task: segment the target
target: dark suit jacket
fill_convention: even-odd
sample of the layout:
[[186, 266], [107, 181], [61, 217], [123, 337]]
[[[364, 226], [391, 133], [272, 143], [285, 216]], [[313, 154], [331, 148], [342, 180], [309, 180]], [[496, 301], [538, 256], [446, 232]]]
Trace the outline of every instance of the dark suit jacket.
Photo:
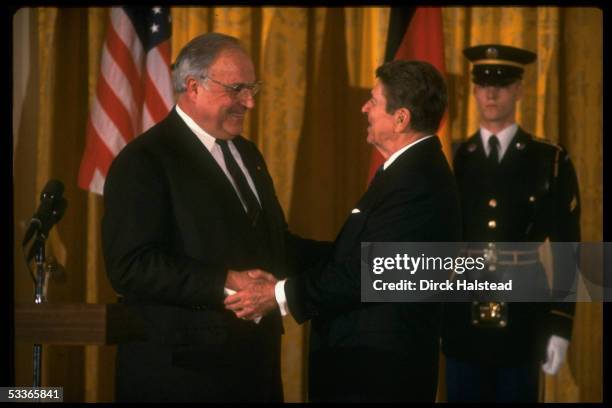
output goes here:
[[287, 242], [296, 252], [309, 253], [298, 246], [309, 242], [290, 236], [263, 158], [254, 144], [239, 136], [233, 140], [254, 182], [260, 198], [269, 239], [264, 242], [256, 235], [233, 187], [210, 153], [173, 110], [164, 120], [128, 144], [114, 160], [109, 171], [104, 190], [105, 212], [102, 225], [104, 256], [110, 283], [128, 305], [141, 316], [145, 324], [147, 341], [119, 346], [117, 361], [117, 398], [124, 400], [169, 401], [270, 401], [282, 399], [279, 356], [282, 325], [278, 311], [263, 318], [260, 324], [240, 320], [223, 307], [223, 290], [227, 269], [263, 268], [281, 278], [290, 271], [286, 262]]
[[437, 383], [440, 305], [435, 303], [400, 303], [366, 304], [360, 302], [360, 242], [408, 242], [455, 241], [460, 238], [460, 212], [455, 181], [442, 151], [439, 139], [435, 136], [410, 148], [396, 159], [372, 184], [356, 206], [361, 211], [349, 216], [336, 240], [331, 261], [288, 280], [285, 289], [290, 311], [299, 323], [312, 318], [310, 349], [310, 400], [395, 401], [434, 401]]

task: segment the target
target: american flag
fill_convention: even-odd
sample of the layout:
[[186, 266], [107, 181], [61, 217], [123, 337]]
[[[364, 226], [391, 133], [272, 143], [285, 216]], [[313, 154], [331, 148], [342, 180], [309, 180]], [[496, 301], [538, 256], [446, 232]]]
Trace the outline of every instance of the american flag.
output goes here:
[[100, 73], [88, 120], [86, 145], [79, 172], [78, 184], [81, 188], [102, 195], [106, 174], [113, 159], [130, 140], [148, 129], [167, 115], [174, 103], [170, 70], [171, 58], [170, 38], [171, 32], [171, 21], [169, 9], [165, 7], [122, 7], [112, 8], [101, 60]]

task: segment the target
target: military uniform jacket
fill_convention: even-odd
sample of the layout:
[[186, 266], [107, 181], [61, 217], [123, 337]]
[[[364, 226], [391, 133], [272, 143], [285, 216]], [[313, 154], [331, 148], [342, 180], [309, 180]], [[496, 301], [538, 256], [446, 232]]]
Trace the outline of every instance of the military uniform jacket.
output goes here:
[[[565, 150], [561, 147], [530, 135], [519, 127], [509, 147], [496, 169], [490, 169], [479, 132], [473, 135], [457, 149], [454, 159], [454, 168], [461, 199], [464, 242], [542, 242], [548, 238], [552, 242], [578, 242], [580, 238], [579, 216], [580, 212], [579, 192], [574, 168]], [[463, 303], [446, 303], [444, 310], [443, 335], [443, 350], [447, 356], [496, 363], [513, 363], [533, 361], [544, 356], [546, 341], [552, 333], [569, 339], [571, 334], [574, 303], [511, 303], [508, 310], [508, 325], [503, 328], [484, 328], [472, 326], [470, 305]], [[553, 268], [569, 261], [558, 251], [553, 251]], [[540, 262], [529, 267], [524, 272], [534, 274], [545, 274]], [[569, 262], [574, 262], [575, 258], [570, 256]]]

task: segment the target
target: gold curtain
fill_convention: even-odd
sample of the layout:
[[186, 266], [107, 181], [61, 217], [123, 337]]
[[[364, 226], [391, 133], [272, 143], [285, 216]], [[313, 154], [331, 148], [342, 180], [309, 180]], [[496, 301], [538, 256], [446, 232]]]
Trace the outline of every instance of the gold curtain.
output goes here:
[[[366, 120], [360, 110], [374, 81], [374, 70], [383, 60], [389, 8], [317, 8], [267, 7], [199, 8], [173, 7], [172, 49], [173, 59], [188, 40], [203, 32], [220, 31], [240, 38], [254, 60], [257, 76], [264, 81], [264, 89], [248, 119], [245, 135], [257, 143], [265, 157], [291, 229], [301, 235], [318, 239], [333, 239], [350, 209], [365, 189], [370, 150], [365, 141]], [[50, 177], [59, 178], [65, 182], [69, 207], [63, 220], [52, 232], [47, 251], [66, 267], [65, 279], [50, 281], [49, 302], [113, 303], [116, 299], [105, 275], [100, 242], [101, 197], [76, 188], [76, 178], [84, 146], [87, 115], [97, 79], [108, 14], [107, 8], [27, 8], [31, 71], [19, 122], [14, 129], [14, 170], [15, 302], [30, 303], [34, 291], [17, 242], [37, 204], [39, 192]], [[458, 142], [477, 128], [477, 116], [471, 93], [468, 65], [461, 55], [462, 47], [482, 42], [503, 42], [532, 49], [538, 53], [537, 66], [525, 73], [525, 94], [519, 108], [519, 122], [527, 129], [567, 146], [578, 171], [583, 204], [583, 240], [601, 240], [602, 198], [602, 49], [601, 10], [585, 8], [461, 8], [443, 9], [447, 74], [450, 94], [450, 132]], [[43, 347], [43, 384], [64, 387], [65, 401], [112, 401], [115, 347]], [[545, 399], [550, 401], [601, 400], [601, 304], [579, 304], [569, 360], [559, 377], [545, 379]], [[299, 326], [288, 316], [283, 341], [283, 375], [286, 401], [304, 401], [306, 386], [307, 327]], [[17, 342], [15, 350], [17, 385], [28, 385], [31, 380], [31, 346]]]

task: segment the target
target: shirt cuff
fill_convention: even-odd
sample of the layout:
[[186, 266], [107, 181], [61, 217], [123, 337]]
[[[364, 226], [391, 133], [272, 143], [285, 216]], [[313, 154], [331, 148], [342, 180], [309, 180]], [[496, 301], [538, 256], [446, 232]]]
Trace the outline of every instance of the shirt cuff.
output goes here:
[[[234, 294], [237, 293], [235, 290], [230, 289], [226, 287], [224, 287], [224, 294], [225, 296], [229, 296]], [[253, 319], [254, 323], [259, 324], [263, 316], [258, 316]]]
[[285, 286], [286, 279], [277, 282], [275, 286], [275, 297], [280, 310], [281, 316], [286, 316], [288, 313], [288, 306], [286, 298], [284, 286]]

